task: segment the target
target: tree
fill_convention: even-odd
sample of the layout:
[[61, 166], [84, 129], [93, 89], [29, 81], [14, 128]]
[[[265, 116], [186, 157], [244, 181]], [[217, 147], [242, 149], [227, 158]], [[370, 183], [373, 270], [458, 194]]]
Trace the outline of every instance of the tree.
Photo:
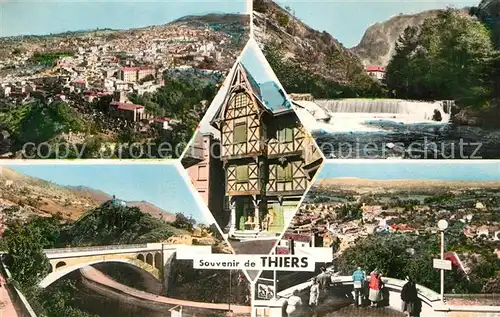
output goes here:
[[388, 65], [385, 82], [389, 90], [397, 97], [424, 100], [455, 100], [459, 103], [469, 105], [477, 105], [484, 102], [484, 96], [489, 94], [489, 87], [485, 85], [487, 65], [486, 60], [493, 52], [493, 47], [488, 31], [481, 23], [461, 14], [458, 10], [448, 9], [434, 17], [426, 19], [422, 25], [417, 28], [411, 27], [406, 29], [398, 41], [395, 54]]
[[177, 212], [175, 221], [171, 224], [176, 228], [185, 230], [189, 232], [192, 232], [196, 223], [196, 222], [191, 216], [187, 217], [183, 214], [182, 213], [178, 213]]
[[36, 294], [38, 284], [45, 276], [49, 271], [49, 262], [44, 253], [42, 243], [45, 238], [37, 226], [26, 226], [21, 223], [17, 222], [8, 224], [8, 229], [4, 234], [4, 238], [7, 243], [7, 248], [8, 254], [7, 263], [12, 274], [13, 279], [17, 282], [23, 291], [28, 296], [32, 296]]
[[[375, 269], [382, 271], [385, 276], [402, 279], [409, 275], [419, 284], [439, 292], [439, 271], [432, 267], [433, 259], [439, 257], [439, 237], [434, 234], [411, 235], [407, 234], [392, 234], [388, 236], [373, 236], [357, 241], [355, 245], [345, 250], [336, 261], [339, 268], [343, 274], [351, 274], [353, 269], [357, 266], [361, 266], [368, 271]], [[458, 222], [451, 222], [446, 235], [446, 249], [460, 253], [459, 248], [466, 248], [467, 252], [475, 251], [477, 260], [469, 265], [468, 279], [455, 267], [447, 273], [445, 292], [472, 293], [484, 292], [495, 288], [490, 284], [500, 273], [500, 260], [490, 251], [492, 246], [479, 247], [465, 237], [461, 230]], [[483, 254], [478, 250], [488, 250]], [[415, 252], [407, 252], [410, 248]]]

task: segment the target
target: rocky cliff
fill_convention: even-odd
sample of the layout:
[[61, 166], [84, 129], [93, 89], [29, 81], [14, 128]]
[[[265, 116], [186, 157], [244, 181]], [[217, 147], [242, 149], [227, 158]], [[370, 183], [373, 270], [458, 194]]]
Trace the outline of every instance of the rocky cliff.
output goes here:
[[347, 49], [327, 32], [321, 32], [313, 29], [271, 0], [254, 0], [254, 35], [257, 41], [264, 47], [271, 45], [279, 47], [287, 61], [299, 66], [309, 73], [318, 75], [325, 79], [341, 84], [349, 84], [356, 75], [364, 76], [364, 70], [358, 57]]
[[407, 15], [400, 14], [391, 18], [387, 21], [375, 23], [367, 29], [359, 44], [350, 50], [357, 55], [365, 66], [371, 65], [378, 66], [387, 66], [395, 50], [395, 45], [401, 33], [409, 26], [417, 26], [423, 23], [426, 18], [433, 17], [437, 15], [441, 10], [432, 10], [428, 11], [424, 11], [417, 14]]
[[[358, 45], [349, 50], [357, 55], [365, 66], [371, 65], [376, 66], [387, 66], [395, 50], [396, 43], [399, 37], [408, 26], [420, 26], [427, 18], [431, 18], [436, 16], [444, 10], [428, 10], [413, 14], [402, 14], [392, 17], [386, 21], [376, 23], [369, 27], [366, 31]], [[463, 8], [463, 14], [469, 14], [469, 8]], [[499, 1], [497, 0], [489, 0], [492, 1]]]

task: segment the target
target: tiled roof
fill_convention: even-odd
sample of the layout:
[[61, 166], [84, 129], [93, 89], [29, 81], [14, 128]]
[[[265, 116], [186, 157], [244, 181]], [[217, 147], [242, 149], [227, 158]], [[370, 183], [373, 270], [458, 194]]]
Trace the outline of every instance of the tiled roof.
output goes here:
[[117, 109], [124, 110], [130, 110], [130, 111], [138, 109], [142, 109], [145, 107], [143, 106], [134, 104], [126, 103], [115, 102], [111, 102], [111, 105], [117, 107]]

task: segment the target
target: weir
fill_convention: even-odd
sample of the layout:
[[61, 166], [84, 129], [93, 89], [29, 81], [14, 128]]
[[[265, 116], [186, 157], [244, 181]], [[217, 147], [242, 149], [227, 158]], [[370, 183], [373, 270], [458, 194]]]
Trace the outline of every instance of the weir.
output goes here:
[[409, 100], [391, 99], [319, 99], [314, 102], [331, 113], [334, 118], [336, 113], [369, 114], [391, 114], [397, 117], [404, 116], [415, 122], [432, 121], [435, 110], [439, 111], [442, 117], [442, 122], [445, 123], [449, 122], [450, 104], [448, 101], [440, 101], [430, 102]]

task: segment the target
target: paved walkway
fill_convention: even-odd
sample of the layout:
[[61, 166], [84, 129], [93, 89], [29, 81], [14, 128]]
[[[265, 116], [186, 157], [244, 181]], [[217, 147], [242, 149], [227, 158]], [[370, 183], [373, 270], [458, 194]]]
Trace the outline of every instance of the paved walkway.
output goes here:
[[8, 289], [5, 284], [5, 280], [3, 276], [0, 275], [0, 281], [1, 285], [0, 290], [0, 317], [21, 317], [21, 314], [17, 312], [10, 293]]
[[[228, 304], [219, 304], [199, 302], [175, 299], [156, 295], [135, 289], [116, 282], [98, 270], [90, 266], [88, 266], [81, 269], [81, 273], [88, 279], [119, 291], [131, 296], [142, 299], [154, 302], [173, 305], [178, 305], [196, 308], [220, 310], [224, 311], [228, 310]], [[231, 305], [231, 310], [236, 314], [251, 314], [251, 306], [243, 306]]]
[[342, 308], [342, 309], [329, 313], [322, 316], [327, 317], [383, 317], [381, 316], [388, 317], [401, 317], [406, 316], [404, 313], [392, 310], [388, 308], [371, 308], [367, 307], [361, 308], [357, 308], [353, 305]]

